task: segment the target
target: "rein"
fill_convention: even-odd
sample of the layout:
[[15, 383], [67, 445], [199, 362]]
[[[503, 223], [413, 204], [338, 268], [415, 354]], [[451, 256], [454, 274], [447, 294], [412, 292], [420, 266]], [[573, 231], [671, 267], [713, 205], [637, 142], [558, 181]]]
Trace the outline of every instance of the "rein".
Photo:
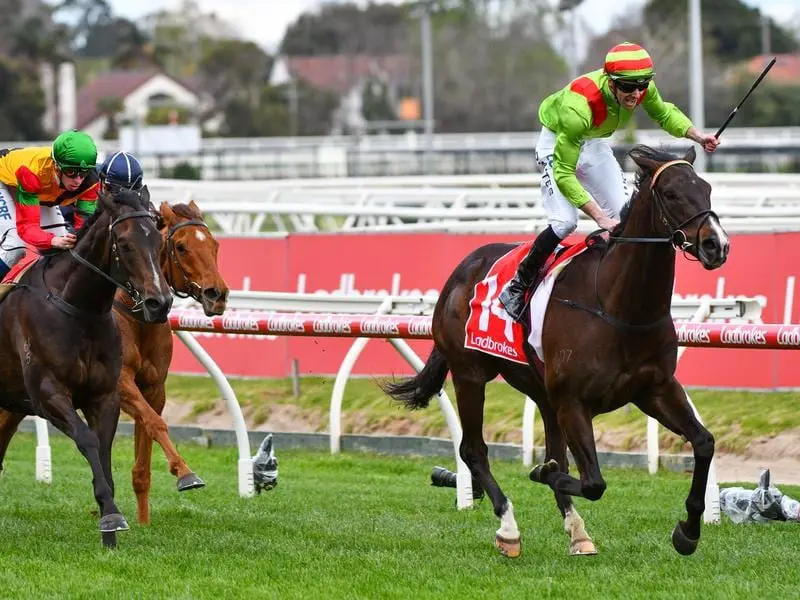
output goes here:
[[[716, 213], [711, 210], [701, 211], [673, 228], [670, 223], [671, 217], [662, 198], [655, 186], [660, 175], [669, 167], [679, 165], [687, 165], [693, 169], [692, 163], [682, 159], [676, 159], [662, 164], [654, 173], [651, 178], [649, 188], [658, 208], [662, 222], [669, 232], [668, 237], [639, 237], [609, 236], [609, 241], [617, 243], [668, 244], [685, 252], [689, 247], [697, 245], [700, 227], [712, 216], [716, 217]], [[665, 315], [650, 323], [640, 324], [627, 323], [616, 318], [606, 312], [599, 294], [597, 281], [600, 268], [600, 264], [605, 256], [605, 253], [598, 262], [595, 272], [594, 282], [595, 294], [598, 308], [587, 307], [568, 299], [558, 298], [556, 299], [569, 308], [580, 309], [600, 318], [615, 328], [633, 332], [643, 332], [652, 330], [662, 325], [672, 318], [669, 309]], [[695, 244], [689, 242], [683, 228], [694, 221], [702, 217], [703, 219], [696, 235]]]
[[[116, 270], [117, 276], [109, 275], [81, 256], [74, 249], [70, 249], [70, 256], [80, 264], [127, 293], [133, 298], [135, 303], [132, 308], [125, 307], [133, 314], [143, 310], [143, 299], [130, 281], [130, 277], [122, 265], [117, 247], [116, 237], [114, 231], [114, 227], [123, 221], [132, 218], [149, 218], [154, 219], [154, 215], [149, 211], [132, 211], [119, 216], [108, 227], [111, 240], [110, 254], [111, 258], [110, 270], [113, 274]], [[47, 292], [46, 299], [53, 303], [59, 310], [77, 318], [90, 319], [98, 316], [98, 314], [81, 309], [68, 302], [47, 287], [45, 279], [45, 269], [42, 268], [42, 277], [44, 288]], [[109, 313], [110, 309], [99, 315], [102, 316]]]

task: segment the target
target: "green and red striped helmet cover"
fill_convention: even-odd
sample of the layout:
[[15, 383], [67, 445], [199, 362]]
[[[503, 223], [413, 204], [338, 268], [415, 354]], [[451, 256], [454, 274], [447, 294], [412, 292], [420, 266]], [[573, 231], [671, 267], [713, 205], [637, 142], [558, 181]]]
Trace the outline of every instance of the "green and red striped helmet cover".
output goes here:
[[604, 69], [611, 79], [636, 82], [645, 82], [653, 78], [654, 74], [652, 59], [646, 50], [637, 44], [627, 42], [617, 45], [610, 49], [605, 60]]

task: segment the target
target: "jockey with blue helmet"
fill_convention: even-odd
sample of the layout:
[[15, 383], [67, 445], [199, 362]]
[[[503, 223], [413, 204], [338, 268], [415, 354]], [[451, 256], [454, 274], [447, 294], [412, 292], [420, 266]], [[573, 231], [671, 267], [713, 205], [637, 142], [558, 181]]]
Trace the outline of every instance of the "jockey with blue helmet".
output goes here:
[[124, 151], [118, 151], [108, 156], [98, 170], [99, 179], [104, 187], [109, 188], [124, 188], [136, 191], [141, 190], [143, 183], [143, 170], [140, 163], [136, 157], [129, 153]]

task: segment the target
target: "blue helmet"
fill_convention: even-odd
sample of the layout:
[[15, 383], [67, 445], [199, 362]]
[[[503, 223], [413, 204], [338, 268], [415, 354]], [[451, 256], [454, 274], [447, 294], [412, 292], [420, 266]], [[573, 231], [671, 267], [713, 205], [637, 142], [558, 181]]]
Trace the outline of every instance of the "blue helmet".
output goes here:
[[143, 182], [143, 170], [138, 160], [132, 154], [122, 151], [120, 151], [108, 156], [99, 169], [99, 177], [105, 184], [135, 190], [141, 189]]

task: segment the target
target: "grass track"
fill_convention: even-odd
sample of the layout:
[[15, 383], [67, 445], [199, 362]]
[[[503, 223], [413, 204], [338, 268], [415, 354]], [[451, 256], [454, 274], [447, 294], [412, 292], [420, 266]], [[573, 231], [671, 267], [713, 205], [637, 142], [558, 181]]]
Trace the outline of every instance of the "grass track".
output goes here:
[[[353, 453], [333, 457], [326, 454], [277, 450], [281, 481], [276, 489], [248, 501], [236, 496], [235, 448], [206, 449], [186, 444], [179, 449], [210, 486], [203, 490], [178, 495], [159, 449], [154, 452], [152, 527], [135, 525], [135, 503], [130, 486], [131, 438], [120, 438], [115, 446], [114, 463], [118, 503], [131, 523], [131, 531], [119, 534], [119, 550], [110, 553], [100, 547], [87, 466], [69, 441], [60, 436], [53, 438], [54, 484], [34, 484], [34, 438], [20, 433], [10, 447], [0, 488], [0, 598], [477, 598], [730, 598], [757, 593], [759, 597], [797, 598], [800, 569], [795, 556], [800, 525], [789, 523], [747, 526], [729, 524], [707, 527], [696, 555], [682, 558], [670, 546], [669, 535], [677, 519], [684, 516], [683, 502], [690, 483], [687, 476], [665, 473], [652, 478], [642, 471], [607, 470], [608, 492], [598, 503], [576, 502], [601, 553], [597, 557], [571, 558], [566, 555], [567, 541], [550, 491], [529, 482], [519, 462], [496, 462], [495, 474], [512, 500], [523, 537], [523, 557], [513, 561], [500, 557], [491, 545], [498, 523], [487, 501], [474, 511], [459, 512], [454, 509], [454, 492], [427, 486], [432, 459], [400, 459]], [[800, 488], [785, 487], [784, 492], [800, 498]]]

